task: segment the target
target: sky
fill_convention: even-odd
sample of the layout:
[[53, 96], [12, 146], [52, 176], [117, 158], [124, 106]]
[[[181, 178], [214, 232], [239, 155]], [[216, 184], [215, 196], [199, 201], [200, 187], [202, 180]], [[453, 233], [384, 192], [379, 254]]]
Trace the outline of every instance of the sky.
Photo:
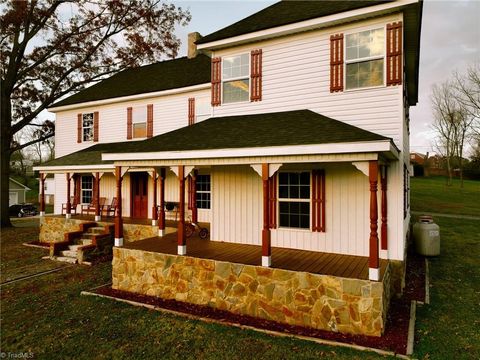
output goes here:
[[[480, 60], [480, 0], [443, 1], [437, 0], [425, 0], [423, 10], [420, 63], [419, 94], [419, 103], [410, 109], [411, 131], [410, 136], [411, 150], [422, 153], [431, 152], [434, 132], [431, 128], [433, 120], [430, 97], [432, 84], [446, 81], [456, 69], [460, 72], [465, 71], [469, 64]], [[276, 2], [276, 1], [249, 0], [235, 1], [208, 1], [198, 0], [196, 1], [172, 1], [177, 5], [191, 11], [192, 19], [188, 26], [178, 30], [177, 35], [182, 39], [181, 56], [186, 55], [186, 40], [188, 32], [199, 31], [203, 36], [244, 18]]]

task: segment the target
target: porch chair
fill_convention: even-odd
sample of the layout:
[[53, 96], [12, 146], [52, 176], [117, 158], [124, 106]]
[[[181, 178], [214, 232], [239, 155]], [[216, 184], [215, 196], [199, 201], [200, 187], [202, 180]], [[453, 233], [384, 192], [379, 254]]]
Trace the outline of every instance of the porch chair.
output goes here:
[[102, 209], [102, 213], [104, 213], [107, 217], [111, 216], [115, 216], [117, 211], [118, 205], [118, 201], [116, 197], [113, 197], [112, 200], [111, 204], [103, 205]]
[[[77, 207], [79, 203], [78, 198], [79, 197], [72, 196], [70, 198], [71, 210], [70, 210], [72, 215], [73, 214], [77, 215]], [[62, 206], [61, 214], [63, 215], [66, 214], [67, 207], [67, 203], [63, 203]]]
[[[96, 210], [94, 198], [92, 199], [90, 204], [82, 204], [81, 207], [81, 214], [95, 214], [95, 208]], [[105, 205], [106, 199], [105, 197], [100, 197], [99, 202], [99, 204], [100, 212], [104, 205]]]

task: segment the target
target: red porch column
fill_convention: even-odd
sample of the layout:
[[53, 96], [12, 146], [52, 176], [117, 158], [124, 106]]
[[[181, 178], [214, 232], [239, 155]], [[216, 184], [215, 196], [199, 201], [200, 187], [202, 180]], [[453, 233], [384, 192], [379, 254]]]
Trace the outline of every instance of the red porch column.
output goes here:
[[370, 193], [370, 228], [369, 251], [369, 279], [372, 280], [378, 281], [380, 277], [379, 260], [379, 242], [377, 230], [378, 228], [378, 214], [377, 195], [378, 173], [378, 161], [374, 160], [369, 162], [369, 171]]
[[163, 167], [162, 169], [160, 169], [159, 179], [160, 185], [160, 209], [158, 213], [159, 236], [163, 236], [165, 233], [165, 185], [166, 171]]
[[269, 164], [265, 163], [262, 166], [262, 172], [263, 194], [263, 219], [262, 242], [262, 265], [267, 267], [271, 266], [271, 244], [270, 221], [269, 214], [270, 216], [269, 205]]
[[115, 167], [116, 185], [117, 209], [115, 217], [115, 246], [123, 246], [123, 230], [122, 207], [122, 174], [120, 165]]
[[100, 200], [100, 173], [96, 172], [94, 176], [95, 186], [96, 191], [95, 192], [95, 200], [94, 198], [95, 204], [95, 221], [101, 221], [101, 217]]
[[388, 256], [388, 243], [387, 224], [388, 220], [387, 213], [387, 167], [385, 164], [381, 169], [381, 248]]
[[191, 179], [192, 183], [191, 182], [192, 190], [191, 198], [192, 210], [192, 222], [197, 224], [198, 220], [198, 212], [196, 200], [196, 183], [198, 171], [194, 170], [195, 171], [192, 171]]
[[157, 172], [155, 168], [153, 171], [153, 192], [152, 211], [152, 226], [157, 226]]
[[40, 173], [40, 189], [41, 187], [40, 194], [40, 217], [45, 216], [45, 182], [46, 174]]
[[70, 219], [71, 217], [71, 210], [70, 191], [70, 182], [71, 178], [70, 173], [66, 173], [67, 189], [67, 193], [66, 212], [66, 219]]
[[177, 237], [178, 243], [178, 247], [177, 251], [178, 255], [186, 255], [186, 245], [185, 222], [185, 175], [184, 177], [185, 167], [183, 166], [178, 166], [179, 190], [179, 216]]

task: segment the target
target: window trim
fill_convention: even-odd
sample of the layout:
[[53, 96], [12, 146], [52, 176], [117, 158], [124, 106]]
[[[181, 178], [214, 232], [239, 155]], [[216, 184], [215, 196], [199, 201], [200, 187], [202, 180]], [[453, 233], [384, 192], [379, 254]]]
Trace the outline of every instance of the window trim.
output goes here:
[[[344, 69], [343, 74], [344, 92], [359, 91], [363, 90], [376, 89], [386, 87], [386, 73], [387, 69], [386, 64], [386, 50], [387, 46], [386, 31], [386, 24], [376, 24], [371, 26], [353, 29], [349, 31], [344, 32], [343, 51], [344, 56], [343, 61], [343, 65]], [[379, 29], [383, 29], [384, 33], [384, 55], [371, 56], [367, 58], [361, 58], [361, 60], [347, 60], [347, 56], [346, 52], [347, 36], [360, 33], [366, 31], [376, 30]], [[363, 87], [359, 87], [350, 89], [347, 88], [347, 65], [350, 64], [363, 62], [367, 61], [378, 60], [383, 58], [383, 83], [379, 85]]]
[[[282, 171], [278, 171], [277, 182], [276, 180], [277, 194], [277, 209], [276, 213], [277, 221], [277, 229], [283, 230], [294, 231], [308, 232], [312, 232], [312, 207], [313, 203], [312, 192], [312, 170], [291, 170], [293, 171], [284, 170]], [[292, 199], [294, 198], [280, 198], [280, 181], [280, 173], [303, 173], [308, 171], [309, 175], [309, 193], [310, 195], [308, 199], [304, 198]], [[309, 228], [295, 227], [288, 227], [280, 225], [280, 201], [285, 202], [308, 202], [310, 205], [309, 210]]]
[[198, 207], [198, 201], [197, 197], [195, 197], [195, 205], [198, 211], [199, 210], [211, 211], [212, 207], [212, 178], [211, 174], [197, 174], [196, 185], [200, 184], [199, 183], [198, 178], [200, 176], [208, 176], [209, 178], [210, 190], [208, 191], [199, 190], [195, 189], [195, 194], [196, 196], [200, 193], [209, 193], [210, 195], [209, 204], [209, 208], [202, 208]]
[[[249, 52], [240, 53], [224, 56], [221, 57], [221, 69], [220, 84], [221, 106], [228, 106], [232, 104], [236, 104], [249, 103], [251, 94], [251, 56]], [[233, 77], [225, 81], [223, 77], [224, 63], [224, 58], [230, 58], [242, 56], [243, 55], [248, 55], [248, 72], [247, 76]], [[234, 81], [240, 80], [244, 80], [248, 78], [248, 99], [244, 101], [229, 102], [225, 103], [224, 88], [224, 83]]]
[[[93, 199], [94, 193], [93, 195], [94, 183], [93, 176], [91, 175], [82, 175], [80, 179], [80, 196], [81, 204], [90, 204]], [[83, 179], [85, 178], [87, 177], [91, 178], [91, 180], [92, 188], [90, 189], [84, 188], [83, 185]], [[83, 196], [84, 191], [92, 192], [91, 193], [91, 200], [89, 203], [85, 203], [83, 202], [84, 194]]]
[[[82, 143], [85, 142], [94, 142], [95, 120], [95, 113], [93, 112], [85, 112], [87, 113], [82, 113], [82, 138]], [[91, 126], [87, 127], [84, 126], [84, 116], [86, 115], [91, 115]], [[87, 140], [85, 140], [85, 136], [84, 129], [91, 129], [91, 139]]]
[[[132, 107], [132, 139], [145, 139], [147, 138], [148, 130], [148, 105], [138, 105]], [[140, 108], [145, 108], [145, 120], [143, 121], [135, 121], [134, 115], [135, 109], [139, 109]], [[145, 124], [145, 136], [141, 137], [135, 137], [135, 124]]]

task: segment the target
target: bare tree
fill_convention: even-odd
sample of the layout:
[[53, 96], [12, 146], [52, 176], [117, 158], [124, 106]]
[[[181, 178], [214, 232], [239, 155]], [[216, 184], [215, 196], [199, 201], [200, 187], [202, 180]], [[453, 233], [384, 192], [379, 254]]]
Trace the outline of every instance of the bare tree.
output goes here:
[[457, 72], [454, 73], [454, 80], [453, 84], [456, 90], [454, 94], [457, 100], [465, 110], [472, 121], [471, 125], [471, 129], [478, 139], [480, 136], [480, 61], [468, 67], [466, 74], [460, 74]]
[[[106, 1], [76, 0], [33, 0], [15, 1], [4, 1], [0, 10], [0, 45], [1, 79], [0, 125], [1, 179], [9, 177], [9, 161], [11, 153], [35, 143], [52, 137], [54, 133], [52, 123], [38, 123], [38, 115], [62, 97], [128, 68], [160, 60], [166, 56], [171, 58], [177, 55], [180, 43], [174, 34], [176, 25], [185, 25], [190, 19], [189, 13], [174, 5], [160, 0], [128, 0]], [[1, 181], [0, 226], [10, 226], [8, 211], [8, 181]], [[41, 129], [39, 138], [22, 143], [13, 140], [15, 135], [26, 126], [36, 126]]]

